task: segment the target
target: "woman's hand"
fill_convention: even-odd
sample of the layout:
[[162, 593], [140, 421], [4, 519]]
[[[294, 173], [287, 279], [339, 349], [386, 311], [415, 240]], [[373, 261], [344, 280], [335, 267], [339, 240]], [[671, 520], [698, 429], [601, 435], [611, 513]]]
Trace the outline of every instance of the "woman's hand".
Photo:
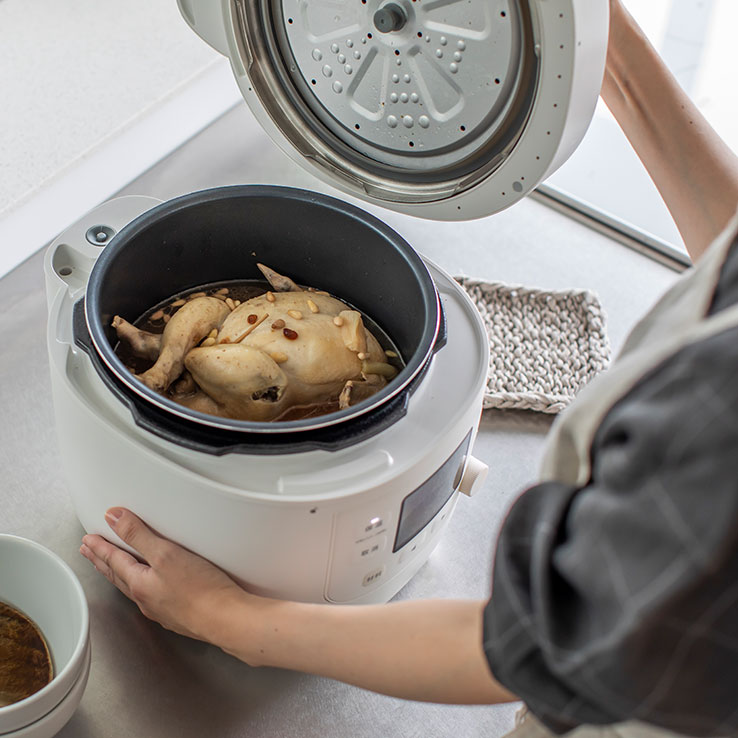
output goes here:
[[350, 606], [320, 605], [275, 600], [249, 594], [217, 567], [155, 533], [130, 511], [114, 507], [106, 513], [106, 520], [118, 536], [147, 560], [146, 565], [98, 535], [85, 535], [80, 551], [104, 575], [140, 608], [145, 616], [182, 635], [210, 642], [249, 664], [277, 666], [322, 675], [379, 692], [408, 699], [465, 704], [486, 704], [517, 699], [493, 679], [482, 646], [482, 601], [460, 600], [404, 602], [387, 605]]
[[231, 603], [250, 596], [222, 571], [202, 558], [158, 535], [130, 511], [120, 508], [112, 508], [106, 512], [106, 520], [114, 532], [127, 544], [139, 553], [149, 563], [140, 563], [130, 554], [97, 535], [85, 535], [80, 551], [104, 576], [137, 605], [146, 617], [179, 634], [211, 642], [218, 641], [216, 614], [228, 609]]
[[679, 85], [643, 32], [620, 0], [610, 0], [610, 29], [607, 62], [601, 95], [649, 173], [672, 215], [693, 261], [697, 260], [729, 223], [738, 205], [738, 158], [720, 138]]

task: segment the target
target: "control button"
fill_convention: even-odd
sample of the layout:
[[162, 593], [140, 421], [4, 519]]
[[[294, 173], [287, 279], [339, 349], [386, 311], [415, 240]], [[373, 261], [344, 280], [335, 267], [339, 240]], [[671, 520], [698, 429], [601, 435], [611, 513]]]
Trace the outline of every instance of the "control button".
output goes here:
[[459, 491], [470, 497], [476, 494], [483, 486], [489, 470], [488, 466], [474, 457], [470, 455], [467, 459], [466, 467], [458, 487]]
[[408, 544], [401, 552], [399, 558], [399, 563], [403, 564], [409, 559], [413, 557], [418, 549], [418, 546], [415, 544]]
[[360, 542], [356, 544], [356, 556], [359, 561], [369, 560], [384, 551], [387, 545], [388, 539], [386, 534], [382, 535], [376, 536]]
[[85, 235], [88, 242], [96, 246], [105, 246], [112, 238], [115, 235], [116, 231], [107, 225], [96, 225], [88, 229]]
[[382, 516], [374, 516], [364, 522], [357, 531], [358, 537], [360, 540], [373, 535], [381, 529], [384, 525], [384, 521]]
[[424, 529], [404, 547], [400, 553], [399, 562], [404, 563], [409, 558], [413, 557], [416, 552], [421, 548], [425, 540], [426, 534], [426, 530]]
[[382, 578], [384, 571], [384, 567], [381, 567], [370, 572], [365, 575], [362, 581], [362, 586], [366, 587], [374, 585]]
[[447, 515], [445, 512], [441, 514], [438, 514], [431, 524], [428, 529], [428, 536], [431, 537], [441, 533], [441, 532], [445, 526], [445, 522]]

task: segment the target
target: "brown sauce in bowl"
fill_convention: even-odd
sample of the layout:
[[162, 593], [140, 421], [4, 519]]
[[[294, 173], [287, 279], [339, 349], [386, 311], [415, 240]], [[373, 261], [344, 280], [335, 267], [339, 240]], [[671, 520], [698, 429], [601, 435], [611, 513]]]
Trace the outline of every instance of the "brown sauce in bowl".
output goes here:
[[6, 604], [0, 602], [0, 708], [7, 706], [31, 696], [49, 683], [53, 677], [53, 666], [49, 650], [41, 631], [28, 617]]

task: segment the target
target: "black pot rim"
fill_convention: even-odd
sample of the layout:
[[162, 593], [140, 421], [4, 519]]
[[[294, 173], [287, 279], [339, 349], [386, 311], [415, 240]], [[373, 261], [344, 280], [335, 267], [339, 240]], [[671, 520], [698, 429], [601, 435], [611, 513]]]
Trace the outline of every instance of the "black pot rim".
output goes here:
[[[370, 413], [406, 390], [420, 373], [426, 370], [441, 328], [442, 315], [439, 297], [433, 280], [422, 258], [398, 233], [373, 215], [351, 204], [323, 194], [295, 188], [265, 185], [236, 185], [193, 192], [156, 205], [123, 227], [111, 240], [97, 260], [91, 272], [86, 290], [85, 317], [91, 340], [100, 359], [121, 382], [138, 395], [155, 406], [188, 421], [216, 429], [255, 434], [278, 434], [313, 431], [334, 426]], [[191, 410], [153, 391], [137, 379], [114, 352], [106, 337], [101, 315], [99, 289], [107, 268], [120, 249], [158, 220], [191, 206], [222, 199], [245, 197], [277, 197], [311, 203], [353, 218], [376, 231], [383, 240], [392, 244], [407, 261], [416, 277], [426, 303], [431, 307], [418, 349], [395, 378], [376, 394], [350, 408], [309, 419], [277, 422], [257, 422], [223, 418]]]

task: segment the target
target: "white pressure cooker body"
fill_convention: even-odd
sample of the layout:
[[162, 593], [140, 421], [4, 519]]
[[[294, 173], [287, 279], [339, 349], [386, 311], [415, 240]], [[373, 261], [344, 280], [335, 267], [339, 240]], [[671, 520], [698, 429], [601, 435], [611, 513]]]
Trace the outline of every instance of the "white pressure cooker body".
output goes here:
[[[279, 188], [241, 187], [194, 193], [163, 204], [148, 198], [121, 198], [101, 205], [57, 238], [46, 253], [45, 270], [49, 308], [48, 349], [61, 459], [78, 517], [87, 531], [112, 536], [103, 519], [108, 506], [128, 506], [164, 535], [213, 561], [258, 593], [315, 602], [364, 603], [387, 601], [408, 581], [438, 543], [461, 493], [473, 494], [483, 483], [486, 467], [471, 456], [489, 364], [486, 331], [475, 307], [454, 279], [420, 257], [387, 225], [349, 204], [314, 193]], [[399, 212], [445, 220], [470, 219], [497, 212], [519, 200], [564, 161], [579, 143], [592, 117], [601, 83], [607, 47], [608, 0], [178, 0], [183, 15], [198, 34], [229, 59], [243, 96], [263, 128], [296, 161], [345, 193]], [[125, 369], [115, 352], [114, 314], [132, 322], [156, 304], [197, 285], [258, 276], [257, 261], [345, 300], [378, 322], [398, 348], [406, 364], [381, 392], [355, 406], [314, 419], [268, 424], [222, 419], [185, 409], [152, 392]]]
[[467, 220], [498, 212], [523, 198], [572, 154], [592, 120], [602, 81], [608, 41], [609, 0], [177, 0], [188, 24], [210, 45], [229, 58], [243, 96], [262, 127], [294, 160], [328, 183], [349, 194], [396, 211], [439, 220]]
[[[471, 456], [490, 359], [485, 329], [472, 302], [452, 278], [417, 255], [401, 237], [368, 213], [324, 195], [281, 187], [244, 186], [219, 188], [161, 203], [145, 196], [120, 198], [101, 205], [60, 235], [46, 252], [45, 271], [49, 311], [48, 346], [60, 458], [77, 515], [87, 531], [115, 538], [103, 519], [107, 507], [128, 506], [161, 533], [214, 562], [256, 592], [275, 597], [317, 602], [368, 603], [390, 600], [427, 559], [441, 537], [461, 494], [473, 495], [483, 483], [487, 468]], [[406, 363], [384, 392], [344, 411], [301, 421], [250, 423], [189, 412], [160, 396], [149, 397], [143, 384], [116, 360], [113, 312], [132, 321], [162, 299], [199, 284], [255, 277], [259, 260], [316, 288], [325, 288], [381, 321]]]

